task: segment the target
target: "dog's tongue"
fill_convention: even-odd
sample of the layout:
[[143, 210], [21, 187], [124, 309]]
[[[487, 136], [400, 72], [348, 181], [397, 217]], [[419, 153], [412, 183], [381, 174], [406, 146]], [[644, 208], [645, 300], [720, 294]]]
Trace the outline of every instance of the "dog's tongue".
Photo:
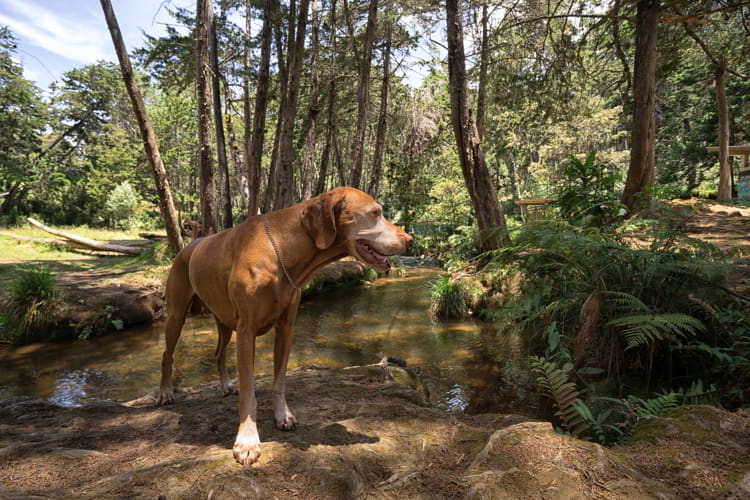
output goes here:
[[390, 269], [391, 267], [390, 263], [386, 257], [373, 249], [364, 242], [358, 241], [357, 244], [357, 250], [360, 256], [368, 263], [380, 270]]

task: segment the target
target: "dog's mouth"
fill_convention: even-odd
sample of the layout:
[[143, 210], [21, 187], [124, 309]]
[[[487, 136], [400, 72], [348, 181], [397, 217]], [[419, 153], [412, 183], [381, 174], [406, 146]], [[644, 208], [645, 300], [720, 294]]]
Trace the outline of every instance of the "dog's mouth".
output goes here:
[[385, 271], [391, 268], [391, 264], [387, 259], [388, 256], [382, 254], [377, 251], [364, 240], [356, 240], [355, 248], [360, 258], [374, 269], [380, 271]]

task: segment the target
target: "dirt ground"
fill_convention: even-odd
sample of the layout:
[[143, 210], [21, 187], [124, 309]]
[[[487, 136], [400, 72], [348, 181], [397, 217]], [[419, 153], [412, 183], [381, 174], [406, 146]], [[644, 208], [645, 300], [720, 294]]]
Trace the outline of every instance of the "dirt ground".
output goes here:
[[258, 379], [259, 429], [263, 443], [260, 462], [248, 468], [234, 463], [231, 450], [237, 427], [237, 396], [221, 397], [216, 383], [179, 392], [174, 406], [154, 407], [151, 395], [123, 404], [109, 402], [74, 408], [59, 408], [36, 398], [16, 398], [0, 402], [0, 498], [98, 498], [224, 499], [245, 498], [312, 499], [347, 498], [424, 499], [457, 498], [493, 499], [642, 498], [750, 498], [750, 415], [696, 406], [678, 418], [660, 419], [632, 445], [608, 449], [553, 432], [551, 425], [516, 415], [485, 414], [472, 416], [442, 412], [423, 406], [424, 395], [412, 387], [416, 376], [397, 367], [382, 364], [338, 370], [307, 367], [290, 373], [288, 400], [301, 425], [294, 433], [275, 429], [271, 405], [271, 379], [264, 377]]

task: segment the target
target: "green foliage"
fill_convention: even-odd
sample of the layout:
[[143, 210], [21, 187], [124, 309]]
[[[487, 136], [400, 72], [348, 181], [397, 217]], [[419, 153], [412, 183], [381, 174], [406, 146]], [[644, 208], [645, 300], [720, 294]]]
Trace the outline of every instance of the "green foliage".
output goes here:
[[621, 332], [627, 344], [627, 349], [660, 341], [669, 340], [674, 341], [683, 338], [687, 335], [694, 336], [699, 332], [705, 331], [705, 327], [701, 321], [689, 315], [681, 313], [664, 313], [660, 314], [647, 313], [643, 314], [629, 314], [618, 317], [609, 321], [606, 325], [618, 328], [622, 328]]
[[569, 221], [574, 225], [587, 227], [592, 226], [600, 227], [608, 225], [626, 213], [624, 207], [620, 202], [614, 189], [617, 182], [621, 180], [621, 175], [615, 171], [611, 165], [596, 163], [596, 152], [590, 152], [583, 162], [575, 157], [570, 157], [568, 165], [562, 170], [563, 182], [558, 187], [556, 193], [557, 200], [555, 204], [559, 209], [561, 217]]
[[20, 268], [9, 282], [4, 294], [0, 299], [0, 307], [4, 321], [4, 327], [1, 331], [6, 339], [21, 343], [33, 340], [44, 326], [50, 323], [56, 314], [60, 304], [60, 292], [53, 274], [43, 269], [35, 268]]
[[468, 313], [467, 297], [467, 293], [461, 281], [453, 279], [450, 275], [442, 275], [433, 280], [430, 286], [430, 290], [432, 302], [430, 310], [432, 314], [441, 319], [452, 319], [465, 317]]
[[563, 429], [575, 436], [581, 436], [589, 427], [580, 411], [581, 405], [580, 394], [577, 390], [575, 384], [568, 379], [568, 371], [563, 370], [555, 363], [540, 357], [533, 356], [528, 360], [532, 372], [536, 377], [537, 383], [554, 402], [556, 409], [555, 415], [560, 419]]
[[138, 212], [140, 203], [139, 196], [127, 180], [120, 184], [111, 192], [106, 201], [103, 209], [103, 213], [110, 226], [124, 229], [126, 230], [131, 228]]

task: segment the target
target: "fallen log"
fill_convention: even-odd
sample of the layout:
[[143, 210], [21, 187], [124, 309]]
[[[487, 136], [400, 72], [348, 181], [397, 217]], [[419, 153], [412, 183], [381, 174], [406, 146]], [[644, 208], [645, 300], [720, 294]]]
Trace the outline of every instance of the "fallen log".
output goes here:
[[166, 240], [166, 235], [156, 233], [142, 232], [141, 232], [137, 234], [142, 238], [149, 240]]
[[4, 232], [0, 231], [0, 235], [24, 241], [30, 241], [36, 243], [41, 243], [58, 245], [63, 246], [71, 246], [77, 248], [88, 248], [83, 245], [79, 244], [72, 241], [50, 238], [37, 238], [13, 234], [13, 233]]
[[34, 226], [44, 231], [54, 235], [76, 243], [87, 249], [132, 255], [139, 255], [144, 247], [140, 247], [116, 244], [94, 240], [62, 231], [50, 228], [30, 217], [26, 220]]

